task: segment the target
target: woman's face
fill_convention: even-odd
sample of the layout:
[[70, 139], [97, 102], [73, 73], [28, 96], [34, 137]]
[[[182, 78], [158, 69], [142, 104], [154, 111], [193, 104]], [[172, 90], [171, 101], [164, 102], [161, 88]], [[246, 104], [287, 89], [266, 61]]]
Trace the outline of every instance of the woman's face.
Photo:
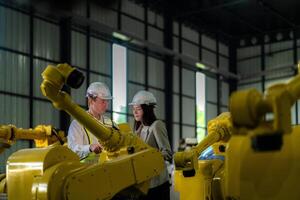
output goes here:
[[139, 105], [134, 105], [133, 108], [133, 113], [135, 120], [141, 122], [143, 118], [143, 110], [141, 106]]

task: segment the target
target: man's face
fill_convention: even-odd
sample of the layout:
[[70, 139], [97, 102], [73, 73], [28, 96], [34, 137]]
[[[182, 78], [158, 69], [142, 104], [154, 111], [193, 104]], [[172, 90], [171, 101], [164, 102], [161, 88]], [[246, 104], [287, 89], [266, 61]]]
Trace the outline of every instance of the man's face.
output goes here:
[[95, 97], [97, 98], [91, 100], [91, 102], [90, 106], [93, 110], [93, 111], [99, 115], [101, 115], [105, 114], [106, 110], [107, 110], [109, 105], [109, 101], [104, 99], [102, 99], [98, 97]]

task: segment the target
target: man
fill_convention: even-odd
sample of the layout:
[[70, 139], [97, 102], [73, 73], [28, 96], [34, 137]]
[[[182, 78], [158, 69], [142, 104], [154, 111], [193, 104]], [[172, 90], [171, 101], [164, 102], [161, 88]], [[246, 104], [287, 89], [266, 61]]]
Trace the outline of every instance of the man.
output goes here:
[[[68, 144], [69, 148], [77, 154], [80, 158], [82, 160], [88, 157], [93, 152], [97, 154], [101, 153], [102, 149], [101, 145], [99, 143], [97, 138], [84, 127], [76, 120], [73, 120], [69, 128], [68, 133]], [[112, 121], [108, 117], [104, 116], [104, 115], [108, 108], [109, 102], [112, 98], [111, 93], [108, 87], [104, 83], [100, 82], [91, 83], [87, 90], [86, 95], [88, 102], [88, 113], [96, 119], [105, 125], [110, 126], [110, 127], [114, 125]]]

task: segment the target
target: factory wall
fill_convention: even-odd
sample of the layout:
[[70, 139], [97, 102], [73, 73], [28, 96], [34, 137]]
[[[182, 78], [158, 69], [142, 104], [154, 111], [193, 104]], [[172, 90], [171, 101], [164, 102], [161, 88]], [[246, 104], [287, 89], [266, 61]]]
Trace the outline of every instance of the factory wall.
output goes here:
[[[256, 88], [258, 91], [263, 92], [270, 86], [276, 83], [283, 83], [287, 81], [294, 76], [297, 72], [295, 63], [296, 64], [300, 58], [299, 49], [300, 51], [300, 40], [290, 39], [291, 40], [280, 41], [258, 45], [256, 45], [245, 47], [241, 47], [237, 49], [237, 72], [241, 75], [241, 79], [238, 83], [238, 89]], [[291, 108], [292, 118], [292, 124], [299, 124], [299, 116], [300, 112], [299, 107], [299, 101]]]
[[[70, 63], [81, 71], [87, 77], [80, 89], [70, 91], [73, 100], [86, 109], [85, 91], [88, 85], [95, 81], [102, 81], [112, 88], [113, 84], [112, 63], [113, 51], [111, 46], [115, 43], [126, 47], [127, 61], [127, 102], [130, 102], [135, 92], [141, 89], [146, 89], [154, 93], [158, 100], [157, 117], [165, 122], [167, 118], [172, 118], [172, 147], [176, 150], [180, 138], [193, 137], [206, 134], [206, 123], [197, 125], [196, 102], [196, 73], [199, 69], [178, 59], [173, 61], [172, 74], [166, 74], [164, 56], [150, 49], [136, 47], [101, 33], [91, 25], [90, 27], [83, 27], [73, 18], [71, 29]], [[62, 28], [59, 20], [42, 14], [33, 14], [28, 10], [21, 8], [15, 5], [0, 3], [0, 109], [1, 115], [0, 124], [13, 124], [19, 127], [27, 128], [42, 124], [49, 124], [61, 129], [61, 122], [70, 123], [70, 120], [61, 119], [62, 114], [53, 107], [51, 103], [42, 96], [39, 87], [42, 79], [40, 75], [47, 65], [60, 63], [62, 59]], [[103, 5], [82, 1], [73, 7], [72, 14], [78, 18], [87, 20], [93, 24], [109, 27], [130, 34], [159, 46], [164, 46], [164, 20], [162, 16], [143, 6], [135, 4], [131, 1], [125, 0], [115, 4]], [[196, 31], [186, 25], [173, 21], [173, 50], [209, 65], [229, 71], [229, 45], [220, 42], [207, 34]], [[206, 92], [205, 96], [206, 108], [205, 118], [206, 122], [215, 117], [221, 112], [228, 111], [229, 82], [221, 76], [204, 72], [205, 76]], [[0, 155], [0, 172], [5, 172], [5, 163], [9, 155], [19, 149], [33, 147], [35, 143], [27, 141], [19, 141]], [[173, 103], [172, 116], [166, 116], [166, 104], [167, 106], [165, 79], [167, 75], [173, 79], [172, 99]], [[128, 106], [120, 115], [124, 115], [125, 119], [132, 125], [133, 121], [131, 110]], [[113, 116], [112, 104], [109, 109], [108, 116]]]

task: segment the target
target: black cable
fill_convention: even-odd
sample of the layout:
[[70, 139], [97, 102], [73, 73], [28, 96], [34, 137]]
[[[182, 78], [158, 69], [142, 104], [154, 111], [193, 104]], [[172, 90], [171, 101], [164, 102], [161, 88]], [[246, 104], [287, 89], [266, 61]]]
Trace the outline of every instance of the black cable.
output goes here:
[[51, 132], [55, 137], [56, 135], [56, 137], [62, 146], [64, 143], [64, 142], [60, 136], [58, 134], [56, 129], [54, 128], [52, 128]]

